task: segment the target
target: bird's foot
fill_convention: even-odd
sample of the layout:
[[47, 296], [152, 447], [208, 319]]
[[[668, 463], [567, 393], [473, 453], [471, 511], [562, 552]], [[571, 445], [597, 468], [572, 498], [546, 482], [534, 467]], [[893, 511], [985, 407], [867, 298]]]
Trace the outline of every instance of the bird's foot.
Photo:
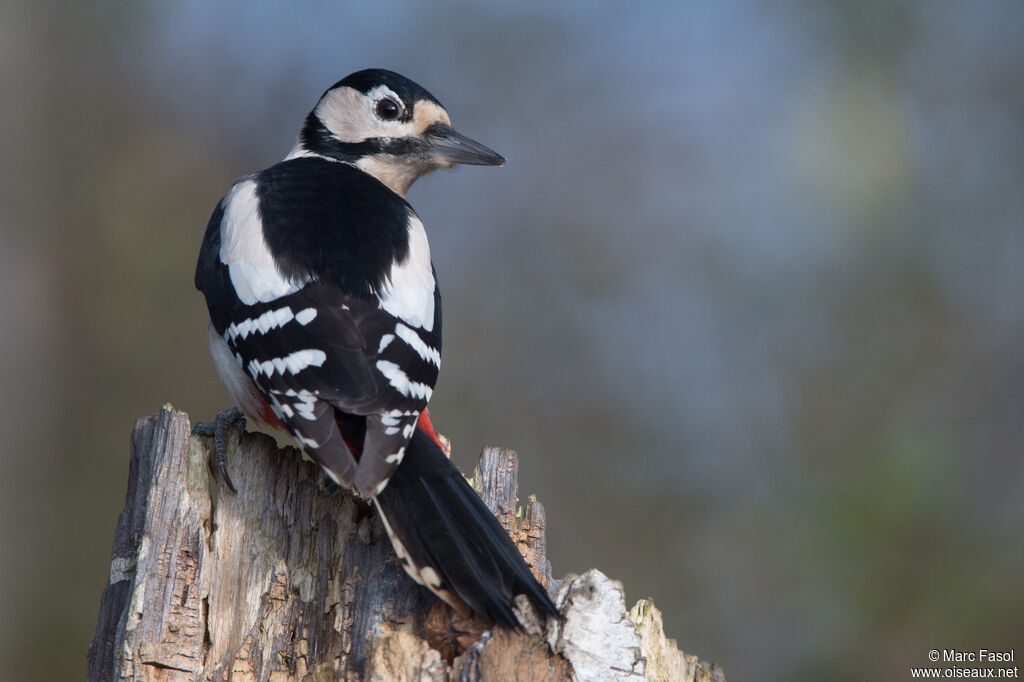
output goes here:
[[233, 494], [238, 492], [231, 480], [227, 470], [227, 441], [229, 428], [235, 428], [240, 439], [245, 430], [246, 419], [240, 409], [236, 405], [218, 413], [212, 422], [198, 422], [193, 425], [192, 434], [207, 437], [213, 437], [215, 451], [219, 468], [225, 482]]

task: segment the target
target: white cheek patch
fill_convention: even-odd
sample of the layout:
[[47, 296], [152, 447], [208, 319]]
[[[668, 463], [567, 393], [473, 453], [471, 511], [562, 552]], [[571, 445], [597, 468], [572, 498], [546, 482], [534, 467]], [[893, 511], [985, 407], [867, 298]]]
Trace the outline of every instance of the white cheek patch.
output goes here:
[[372, 138], [400, 138], [413, 135], [417, 132], [413, 122], [387, 121], [380, 119], [374, 112], [377, 101], [384, 97], [390, 97], [397, 103], [402, 103], [401, 99], [385, 86], [378, 86], [365, 95], [354, 88], [341, 87], [327, 93], [318, 104], [315, 110], [315, 114], [330, 132], [342, 142], [357, 143]]

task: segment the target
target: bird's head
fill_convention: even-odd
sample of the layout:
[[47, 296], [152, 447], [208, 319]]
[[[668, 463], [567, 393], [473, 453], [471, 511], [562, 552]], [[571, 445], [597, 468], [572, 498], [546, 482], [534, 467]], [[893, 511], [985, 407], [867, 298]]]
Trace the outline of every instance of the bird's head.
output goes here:
[[455, 131], [451, 126], [449, 115], [437, 99], [422, 87], [397, 73], [380, 69], [368, 69], [351, 74], [327, 90], [307, 117], [293, 156], [312, 153], [353, 163], [403, 197], [415, 179], [436, 168], [449, 168], [458, 164], [483, 165], [503, 165], [504, 158], [489, 148]]

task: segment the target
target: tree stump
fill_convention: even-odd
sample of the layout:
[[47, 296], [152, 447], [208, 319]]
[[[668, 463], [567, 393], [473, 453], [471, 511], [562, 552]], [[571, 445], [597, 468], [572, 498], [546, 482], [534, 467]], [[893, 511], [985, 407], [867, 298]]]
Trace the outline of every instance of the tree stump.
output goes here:
[[527, 628], [523, 631], [492, 628], [477, 619], [462, 619], [405, 575], [372, 508], [349, 492], [328, 488], [319, 469], [293, 448], [280, 449], [269, 435], [245, 433], [238, 442], [232, 434], [229, 470], [238, 492], [232, 494], [214, 472], [217, 467], [206, 439], [192, 436], [189, 416], [166, 405], [158, 415], [138, 420], [132, 432], [127, 499], [115, 531], [109, 582], [102, 594], [96, 632], [88, 653], [88, 680], [220, 680], [274, 682], [344, 680], [725, 680], [720, 668], [679, 652], [662, 632], [660, 612], [644, 599], [627, 613], [621, 587], [594, 569], [578, 577], [553, 582], [545, 553], [544, 508], [532, 497], [521, 510], [517, 501], [517, 458], [512, 451], [486, 447], [474, 475], [475, 486], [512, 536], [540, 581], [554, 591], [564, 620], [541, 622], [525, 599], [518, 605]]

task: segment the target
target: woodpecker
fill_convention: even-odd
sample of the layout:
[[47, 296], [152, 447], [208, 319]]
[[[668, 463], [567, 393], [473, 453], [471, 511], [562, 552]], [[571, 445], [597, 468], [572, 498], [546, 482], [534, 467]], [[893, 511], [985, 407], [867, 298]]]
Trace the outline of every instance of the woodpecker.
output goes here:
[[452, 129], [449, 114], [433, 94], [391, 70], [371, 69], [353, 73], [329, 88], [306, 117], [295, 146], [283, 161], [238, 180], [218, 203], [205, 232], [196, 269], [196, 287], [204, 294], [210, 316], [209, 343], [217, 373], [235, 405], [195, 431], [214, 436], [221, 468], [232, 490], [224, 461], [226, 428], [244, 429], [246, 420], [266, 430], [286, 430], [334, 483], [372, 501], [406, 572], [460, 612], [471, 610], [507, 627], [519, 625], [512, 608], [514, 596], [524, 593], [543, 614], [557, 617], [557, 610], [500, 524], [443, 452], [426, 410], [441, 366], [441, 300], [424, 225], [404, 197], [413, 181], [434, 169], [459, 165], [503, 165], [503, 156]]

